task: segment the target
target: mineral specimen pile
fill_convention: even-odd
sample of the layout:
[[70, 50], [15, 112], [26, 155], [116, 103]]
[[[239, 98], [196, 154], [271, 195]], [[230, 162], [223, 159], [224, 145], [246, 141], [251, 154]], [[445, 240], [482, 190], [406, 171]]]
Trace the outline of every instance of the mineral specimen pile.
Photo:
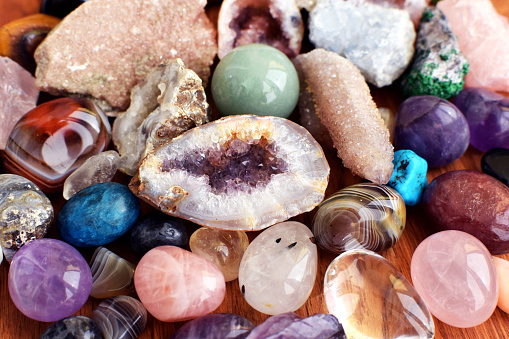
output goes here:
[[323, 48], [337, 53], [345, 57], [358, 67], [368, 82], [379, 87], [388, 86], [403, 73], [409, 64], [414, 53], [414, 42], [416, 35], [414, 27], [407, 12], [392, 8], [385, 8], [375, 4], [367, 3], [357, 6], [350, 2], [327, 0], [320, 0], [311, 12], [309, 25], [310, 33], [309, 38], [317, 48]]
[[194, 71], [185, 68], [181, 59], [171, 60], [167, 65], [163, 64], [152, 70], [143, 81], [134, 87], [131, 93], [131, 103], [129, 109], [124, 113], [120, 113], [113, 125], [112, 137], [120, 155], [119, 169], [132, 177], [136, 172], [140, 160], [145, 156], [166, 142], [181, 134], [188, 129], [201, 125], [209, 121], [209, 108], [201, 80]]
[[122, 2], [114, 0], [86, 1], [66, 17], [56, 29], [52, 31], [35, 52], [37, 85], [43, 90], [53, 94], [75, 93], [90, 96], [107, 101], [111, 106], [124, 110], [128, 107], [130, 90], [156, 66], [179, 57], [206, 82], [210, 74], [210, 67], [217, 52], [215, 37], [216, 31], [204, 12], [205, 0], [194, 1], [180, 0], [171, 1], [141, 0]]
[[386, 184], [390, 179], [393, 169], [393, 147], [389, 140], [389, 133], [370, 94], [369, 88], [358, 69], [349, 61], [333, 52], [329, 52], [322, 49], [317, 49], [306, 54], [300, 55], [293, 60], [299, 74], [301, 92], [299, 100], [299, 112], [310, 122], [307, 127], [311, 126], [311, 130], [319, 130], [322, 136], [324, 130], [317, 126], [321, 122], [328, 131], [333, 141], [339, 157], [343, 160], [343, 164], [355, 174], [379, 184]]
[[410, 71], [404, 76], [401, 84], [404, 94], [408, 96], [417, 95], [432, 95], [447, 99], [458, 94], [462, 90], [465, 76], [468, 72], [469, 66], [468, 62], [459, 49], [457, 38], [451, 30], [448, 21], [442, 12], [437, 7], [428, 7], [423, 13], [420, 24], [416, 44], [416, 50]]
[[190, 130], [162, 146], [141, 161], [137, 175], [130, 182], [130, 188], [135, 194], [166, 213], [175, 215], [205, 226], [235, 230], [259, 230], [312, 209], [322, 201], [328, 183], [329, 167], [321, 147], [304, 128], [288, 120], [274, 117], [232, 116]]

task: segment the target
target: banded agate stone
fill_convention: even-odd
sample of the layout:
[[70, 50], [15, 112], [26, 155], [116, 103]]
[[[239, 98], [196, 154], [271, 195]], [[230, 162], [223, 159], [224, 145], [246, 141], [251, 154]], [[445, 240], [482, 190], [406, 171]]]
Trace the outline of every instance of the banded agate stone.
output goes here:
[[490, 254], [486, 248], [478, 239], [467, 233], [453, 230], [449, 230], [433, 234], [420, 243], [414, 252], [411, 263], [411, 275], [415, 288], [423, 299], [432, 314], [445, 323], [457, 327], [464, 328], [476, 326], [487, 320], [493, 313], [497, 305], [498, 291], [497, 273]]
[[433, 338], [435, 331], [433, 319], [428, 309], [416, 290], [409, 282], [389, 261], [373, 252], [365, 250], [354, 250], [343, 253], [333, 260], [327, 269], [324, 281], [324, 296], [328, 311], [337, 317], [343, 327], [348, 338]]
[[222, 302], [225, 296], [226, 286], [223, 275], [214, 263], [193, 253], [174, 246], [159, 246], [149, 251], [138, 263], [135, 273], [135, 285], [138, 296], [150, 314], [159, 320], [169, 322], [183, 321], [203, 316], [215, 310]]
[[315, 281], [318, 262], [316, 245], [312, 241], [313, 235], [307, 226], [298, 222], [291, 221], [280, 223], [269, 228], [261, 233], [251, 242], [243, 256], [239, 269], [239, 287], [247, 303], [260, 312], [271, 315], [295, 311], [303, 305], [311, 294]]
[[98, 307], [92, 311], [92, 318], [100, 328], [104, 338], [113, 339], [136, 339], [144, 329], [147, 323], [147, 311], [144, 307], [141, 302], [134, 298], [122, 295], [107, 299], [100, 303]]
[[162, 146], [141, 161], [137, 174], [130, 183], [130, 188], [136, 195], [165, 212], [205, 226], [233, 230], [259, 230], [314, 208], [323, 198], [330, 170], [321, 147], [304, 128], [288, 120], [275, 117], [233, 116], [221, 119], [188, 131]]
[[176, 331], [170, 339], [195, 339], [199, 338], [214, 339], [244, 339], [255, 326], [247, 319], [239, 315], [227, 313], [217, 313], [215, 314], [206, 315], [188, 322]]
[[111, 131], [109, 122], [101, 110], [89, 100], [77, 98], [60, 98], [41, 104], [23, 116], [12, 130], [4, 154], [4, 167], [8, 172], [22, 175], [31, 180], [45, 192], [55, 192], [61, 190], [66, 178], [88, 158], [105, 150], [110, 140]]
[[360, 183], [345, 188], [332, 195], [322, 202], [315, 214], [313, 221], [312, 230], [318, 245], [323, 249], [337, 254], [354, 249], [364, 249], [378, 252], [391, 247], [398, 241], [404, 230], [406, 219], [406, 211], [405, 202], [398, 192], [388, 186], [369, 183]]

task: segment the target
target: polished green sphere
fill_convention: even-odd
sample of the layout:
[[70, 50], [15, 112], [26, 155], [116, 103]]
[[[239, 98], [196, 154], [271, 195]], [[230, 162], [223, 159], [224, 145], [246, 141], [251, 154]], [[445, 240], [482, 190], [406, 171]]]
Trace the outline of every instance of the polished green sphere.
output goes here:
[[251, 44], [236, 48], [224, 57], [219, 63], [213, 75], [211, 87], [213, 100], [222, 116], [248, 114], [263, 116], [274, 116], [288, 118], [297, 104], [299, 93], [299, 79], [294, 66], [287, 56], [277, 49], [268, 45], [256, 44]]

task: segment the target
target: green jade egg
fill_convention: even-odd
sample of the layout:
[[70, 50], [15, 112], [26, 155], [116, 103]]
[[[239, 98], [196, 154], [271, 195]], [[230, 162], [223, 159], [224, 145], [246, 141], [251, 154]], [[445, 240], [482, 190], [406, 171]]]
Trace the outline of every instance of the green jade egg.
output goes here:
[[213, 75], [211, 87], [213, 99], [217, 108], [222, 116], [248, 114], [262, 116], [275, 116], [285, 118], [289, 117], [297, 104], [299, 93], [299, 80], [296, 70], [289, 58], [276, 48], [261, 44], [249, 44], [236, 48], [224, 57], [219, 63]]

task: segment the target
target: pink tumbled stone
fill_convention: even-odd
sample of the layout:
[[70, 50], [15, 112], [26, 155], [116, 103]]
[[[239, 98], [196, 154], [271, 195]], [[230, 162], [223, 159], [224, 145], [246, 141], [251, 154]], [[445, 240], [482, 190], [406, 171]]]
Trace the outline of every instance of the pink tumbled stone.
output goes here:
[[223, 302], [226, 287], [223, 275], [217, 266], [210, 261], [183, 249], [172, 246], [161, 246], [153, 249], [143, 256], [136, 268], [134, 279], [135, 286], [138, 296], [149, 313], [159, 320], [169, 322], [183, 321], [203, 316], [215, 310]]
[[487, 320], [492, 314], [497, 305], [498, 291], [497, 275], [491, 254], [479, 240], [468, 233], [452, 230], [447, 230], [432, 235], [427, 238], [418, 246], [413, 255], [411, 263], [411, 275], [414, 286], [434, 316], [443, 322], [452, 326], [463, 328], [476, 326]]
[[465, 79], [465, 86], [486, 88], [495, 91], [509, 92], [509, 48], [509, 23], [505, 17], [497, 13], [490, 0], [443, 0], [438, 2], [437, 6], [446, 16], [450, 24], [451, 29], [458, 37], [460, 49], [470, 64], [470, 70]]

